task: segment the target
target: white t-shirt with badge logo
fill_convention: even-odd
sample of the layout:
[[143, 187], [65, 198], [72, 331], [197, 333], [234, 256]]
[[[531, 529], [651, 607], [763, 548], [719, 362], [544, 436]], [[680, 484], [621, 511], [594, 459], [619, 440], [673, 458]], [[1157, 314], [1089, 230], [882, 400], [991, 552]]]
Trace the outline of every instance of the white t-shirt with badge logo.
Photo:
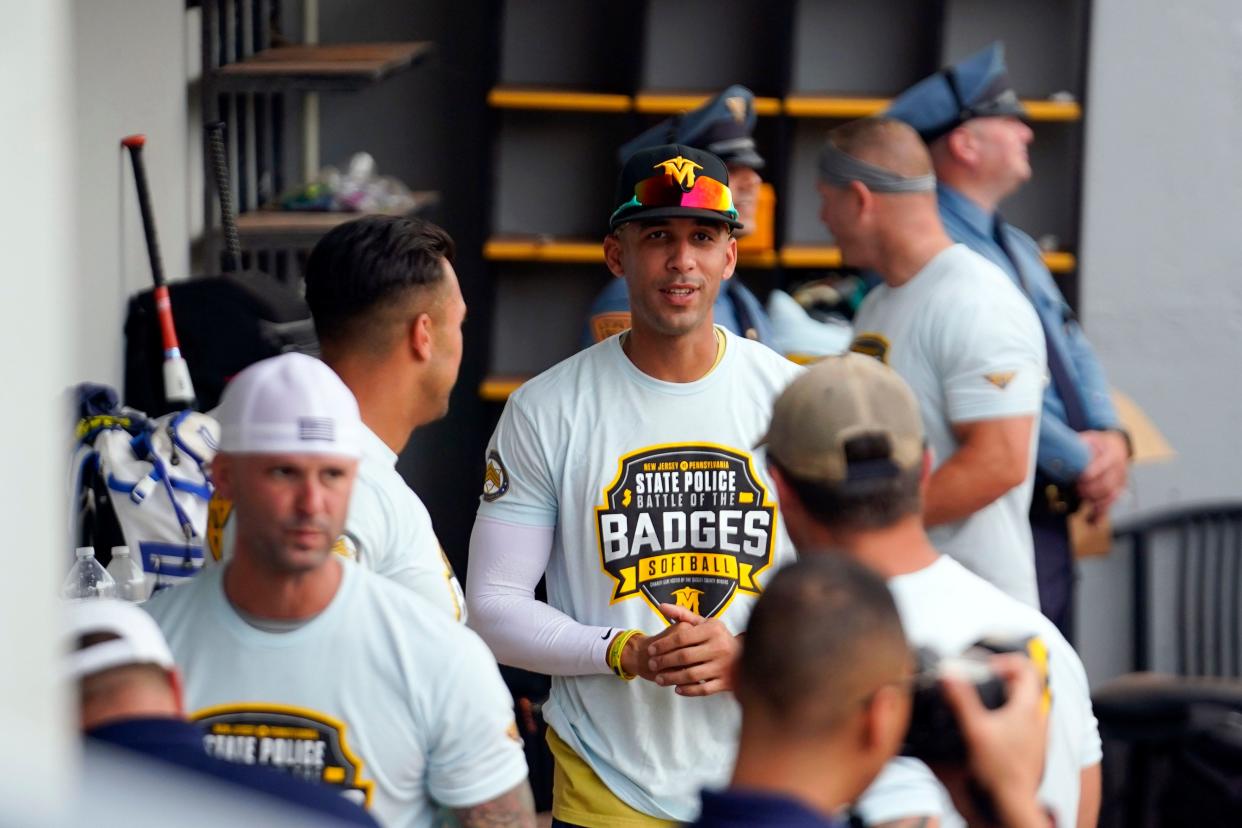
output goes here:
[[188, 716], [204, 728], [204, 746], [217, 758], [247, 764], [261, 764], [340, 788], [342, 794], [366, 806], [385, 826], [431, 827], [438, 803], [450, 808], [468, 807], [492, 800], [526, 780], [527, 767], [513, 717], [512, 699], [485, 644], [473, 633], [407, 590], [347, 560], [340, 560], [342, 580], [328, 608], [300, 627], [286, 632], [263, 631], [244, 621], [223, 593], [223, 565], [204, 571], [188, 584], [159, 593], [143, 606], [159, 624], [183, 676]]
[[[631, 363], [616, 335], [570, 358], [521, 386], [510, 398], [489, 445], [480, 518], [556, 529], [546, 576], [548, 603], [582, 624], [656, 634], [668, 626], [658, 604], [680, 604], [704, 616], [719, 618], [734, 635], [742, 631], [766, 578], [795, 555], [778, 515], [773, 487], [753, 447], [769, 425], [773, 401], [801, 369], [764, 346], [720, 330], [725, 350], [713, 370], [695, 383], [669, 383], [649, 377]], [[726, 783], [736, 747], [739, 712], [731, 693], [690, 699], [643, 680], [625, 682], [609, 674], [554, 677], [550, 701], [543, 708], [548, 723], [620, 799], [640, 811], [664, 819], [686, 821], [698, 814], [698, 790]]]
[[[1034, 609], [1018, 602], [944, 555], [936, 563], [916, 572], [888, 580], [910, 645], [929, 648], [941, 657], [958, 655], [985, 637], [1022, 638], [1037, 636], [1047, 651], [1047, 679], [1051, 700], [1044, 770], [1038, 800], [1053, 811], [1058, 826], [1076, 825], [1081, 771], [1102, 761], [1101, 741], [1090, 698], [1090, 690], [1080, 658], [1051, 622]], [[964, 824], [953, 809], [948, 794], [925, 764], [915, 759], [901, 758], [891, 761], [862, 796], [857, 807], [866, 822], [873, 825], [914, 816], [939, 815], [945, 828]]]
[[998, 267], [963, 245], [955, 244], [938, 254], [908, 282], [895, 288], [881, 283], [870, 292], [856, 314], [853, 350], [878, 357], [905, 378], [917, 397], [928, 442], [937, 468], [959, 449], [953, 424], [1033, 415], [1025, 481], [962, 521], [930, 528], [929, 533], [936, 547], [1019, 601], [1039, 607], [1029, 517], [1042, 398], [1047, 376], [1043, 331], [1030, 302]]
[[[466, 621], [466, 606], [460, 584], [436, 536], [428, 510], [395, 468], [398, 457], [376, 434], [364, 425], [360, 432], [362, 452], [350, 501], [345, 531], [334, 547], [335, 552], [358, 562], [365, 567], [416, 592], [459, 622]], [[231, 504], [214, 497], [209, 508], [207, 552], [203, 557], [207, 567], [231, 557], [235, 527], [231, 517]]]

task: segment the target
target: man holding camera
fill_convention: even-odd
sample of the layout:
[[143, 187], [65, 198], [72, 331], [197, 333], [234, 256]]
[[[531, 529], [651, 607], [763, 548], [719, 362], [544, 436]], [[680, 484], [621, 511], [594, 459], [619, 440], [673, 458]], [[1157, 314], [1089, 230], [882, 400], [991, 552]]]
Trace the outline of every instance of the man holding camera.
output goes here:
[[[1027, 652], [1047, 672], [1048, 748], [1038, 797], [1059, 825], [1087, 828], [1096, 824], [1099, 804], [1101, 746], [1082, 663], [1054, 625], [1035, 610], [1000, 591], [933, 547], [923, 527], [922, 504], [931, 465], [915, 395], [896, 373], [868, 356], [849, 354], [824, 360], [799, 378], [778, 398], [766, 437], [768, 463], [792, 540], [803, 554], [832, 549], [886, 577], [910, 643], [942, 657], [959, 654], [982, 639], [995, 636], [1027, 641]], [[943, 816], [944, 791], [924, 763], [903, 757], [890, 763], [857, 803], [868, 825], [900, 825], [911, 817]]]
[[[878, 574], [842, 556], [811, 556], [776, 573], [752, 615], [734, 677], [735, 694], [742, 706], [740, 745], [729, 789], [703, 792], [703, 810], [695, 828], [841, 828], [840, 813], [861, 794], [901, 746], [911, 720], [911, 656], [891, 592]], [[938, 686], [963, 738], [971, 781], [989, 796], [995, 823], [1011, 828], [1047, 827], [1047, 817], [1035, 798], [1043, 768], [1046, 718], [1041, 711], [1042, 682], [1033, 664], [1019, 654], [994, 655], [988, 663], [1007, 689], [1007, 700], [998, 710], [986, 710], [973, 685], [946, 675]], [[972, 803], [961, 763], [951, 771], [937, 769], [961, 809], [968, 813]]]

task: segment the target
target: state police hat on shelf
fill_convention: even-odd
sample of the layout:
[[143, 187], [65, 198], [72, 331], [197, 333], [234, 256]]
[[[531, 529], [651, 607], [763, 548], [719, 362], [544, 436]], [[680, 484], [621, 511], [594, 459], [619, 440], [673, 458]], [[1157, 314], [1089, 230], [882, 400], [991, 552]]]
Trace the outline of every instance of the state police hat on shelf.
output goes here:
[[637, 151], [654, 146], [671, 143], [681, 144], [708, 151], [719, 157], [727, 164], [759, 169], [765, 165], [765, 160], [757, 153], [752, 135], [757, 120], [753, 93], [742, 85], [733, 85], [696, 109], [665, 119], [625, 144], [619, 150], [619, 159], [622, 164]]
[[735, 229], [741, 227], [728, 184], [728, 171], [723, 161], [713, 154], [680, 144], [670, 144], [637, 151], [625, 163], [619, 177], [614, 204], [618, 205], [610, 219], [610, 230], [630, 221], [666, 218], [700, 218], [726, 223]]
[[928, 144], [969, 120], [978, 117], [1005, 116], [1026, 117], [1026, 112], [1010, 84], [1005, 63], [1003, 43], [994, 43], [949, 67], [913, 85], [894, 100], [884, 114], [888, 117], [903, 121], [915, 129]]

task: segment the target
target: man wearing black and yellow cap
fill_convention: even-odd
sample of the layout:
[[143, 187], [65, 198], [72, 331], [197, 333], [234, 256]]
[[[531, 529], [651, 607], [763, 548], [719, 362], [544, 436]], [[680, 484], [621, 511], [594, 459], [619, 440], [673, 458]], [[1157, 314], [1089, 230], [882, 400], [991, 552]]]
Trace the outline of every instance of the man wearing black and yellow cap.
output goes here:
[[[482, 496], [471, 542], [467, 598], [471, 621], [501, 662], [553, 676], [551, 696], [544, 708], [556, 768], [552, 811], [559, 824], [601, 828], [664, 825], [696, 818], [699, 788], [726, 782], [735, 745], [738, 711], [729, 691], [739, 635], [768, 572], [793, 558], [769, 484], [751, 449], [765, 426], [772, 400], [801, 369], [769, 349], [712, 323], [712, 305], [735, 268], [737, 216], [725, 164], [714, 155], [680, 144], [636, 151], [623, 168], [604, 246], [605, 262], [627, 287], [633, 327], [569, 358], [525, 384], [510, 398], [488, 447]], [[536, 585], [546, 576], [547, 602], [535, 599]]]
[[[753, 93], [744, 86], [732, 85], [696, 109], [664, 120], [627, 142], [618, 151], [619, 160], [624, 164], [637, 151], [672, 142], [711, 152], [726, 163], [738, 221], [734, 236], [741, 237], [754, 232], [758, 218], [758, 207], [762, 182], [759, 172], [767, 163], [758, 152], [752, 135], [757, 121]], [[730, 280], [719, 292], [713, 310], [716, 323], [737, 334], [772, 344], [771, 323], [765, 310], [753, 293], [738, 280]], [[596, 298], [589, 312], [583, 339], [584, 347], [630, 327], [629, 298], [624, 280], [617, 279], [611, 282]]]
[[1041, 609], [1068, 636], [1072, 634], [1074, 566], [1068, 538], [1067, 517], [1083, 503], [1092, 519], [1104, 516], [1126, 486], [1130, 443], [1114, 409], [1105, 372], [1030, 236], [1005, 222], [997, 209], [1000, 202], [1018, 190], [1032, 175], [1027, 149], [1034, 136], [1024, 110], [1008, 79], [1002, 45], [996, 43], [911, 87], [894, 101], [887, 115], [910, 124], [930, 146], [937, 182], [938, 205], [945, 228], [954, 241], [963, 243], [995, 263], [1018, 285], [1037, 311], [1045, 334], [1050, 381], [1045, 390], [1038, 441], [1037, 474], [1030, 511]]

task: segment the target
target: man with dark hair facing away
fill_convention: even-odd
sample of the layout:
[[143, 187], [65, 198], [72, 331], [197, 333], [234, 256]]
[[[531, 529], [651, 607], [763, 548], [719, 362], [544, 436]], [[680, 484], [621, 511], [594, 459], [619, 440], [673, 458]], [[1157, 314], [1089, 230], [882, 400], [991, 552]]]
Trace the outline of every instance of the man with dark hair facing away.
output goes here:
[[[843, 828], [842, 814], [900, 748], [911, 714], [910, 686], [912, 659], [892, 597], [882, 578], [858, 564], [840, 557], [814, 556], [790, 565], [773, 578], [750, 619], [734, 682], [743, 713], [738, 755], [729, 789], [703, 793], [703, 812], [695, 828]], [[993, 659], [993, 666], [1006, 682], [1010, 697], [998, 711], [985, 711], [974, 688], [956, 679], [944, 679], [943, 691], [959, 722], [968, 751], [968, 761], [984, 791], [990, 795], [1003, 826], [1047, 826], [1036, 803], [1045, 734], [1038, 674], [1025, 658], [1010, 654]], [[955, 798], [968, 798], [964, 784], [950, 787]]]
[[[394, 467], [413, 430], [445, 415], [462, 356], [462, 327], [467, 310], [453, 266], [454, 242], [442, 228], [418, 218], [368, 216], [340, 225], [324, 236], [313, 249], [306, 268], [306, 296], [321, 344], [323, 360], [340, 376], [357, 400], [363, 421], [363, 451], [344, 532], [335, 551], [414, 591], [459, 621], [465, 621], [465, 604], [461, 587], [437, 538], [427, 508]], [[221, 500], [213, 499], [213, 520], [223, 520]]]
[[[923, 528], [922, 506], [931, 466], [916, 396], [895, 372], [867, 356], [851, 354], [825, 359], [793, 383], [777, 400], [764, 444], [791, 537], [802, 554], [842, 554], [887, 578], [910, 643], [943, 657], [958, 655], [985, 638], [1025, 640], [1028, 653], [1047, 672], [1048, 748], [1038, 797], [1059, 826], [1094, 827], [1099, 807], [1101, 746], [1084, 670], [1077, 655], [1048, 619], [965, 569], [952, 558], [938, 553]], [[940, 817], [944, 824], [957, 824], [958, 815], [944, 807], [944, 791], [924, 763], [902, 757], [890, 763], [858, 802], [862, 815], [870, 825], [920, 825], [925, 817]]]

